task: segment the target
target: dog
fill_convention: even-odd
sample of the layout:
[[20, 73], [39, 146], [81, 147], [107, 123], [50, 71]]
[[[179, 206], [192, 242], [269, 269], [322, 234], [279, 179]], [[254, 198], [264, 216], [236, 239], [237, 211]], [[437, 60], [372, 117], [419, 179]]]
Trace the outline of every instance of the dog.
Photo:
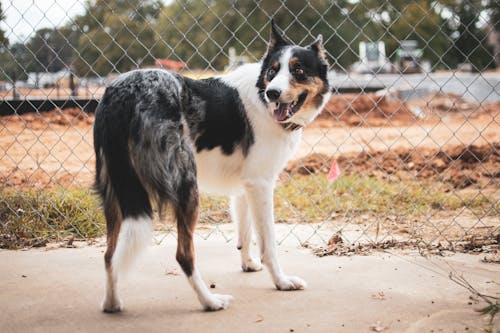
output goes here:
[[[118, 275], [129, 266], [139, 251], [151, 242], [153, 206], [161, 213], [168, 205], [176, 219], [178, 239], [176, 258], [204, 309], [213, 311], [227, 308], [233, 296], [213, 294], [207, 288], [195, 264], [193, 241], [193, 233], [198, 216], [199, 197], [198, 189], [216, 194], [230, 196], [231, 217], [238, 227], [238, 248], [241, 252], [242, 270], [246, 272], [260, 271], [265, 264], [278, 290], [298, 290], [306, 288], [306, 282], [298, 277], [286, 275], [281, 268], [277, 259], [273, 212], [273, 191], [279, 174], [300, 143], [303, 127], [312, 122], [327, 102], [331, 93], [327, 77], [328, 64], [320, 34], [312, 44], [305, 47], [294, 45], [281, 31], [272, 19], [267, 51], [260, 63], [246, 64], [227, 74], [202, 80], [194, 80], [166, 70], [158, 69], [139, 69], [121, 75], [109, 84], [96, 110], [94, 130], [94, 145], [96, 157], [95, 189], [101, 198], [107, 227], [107, 248], [104, 256], [106, 276], [105, 294], [101, 309], [106, 312], [122, 311], [122, 304], [117, 292]], [[256, 231], [260, 253], [260, 261], [251, 256], [250, 251], [253, 230]]]

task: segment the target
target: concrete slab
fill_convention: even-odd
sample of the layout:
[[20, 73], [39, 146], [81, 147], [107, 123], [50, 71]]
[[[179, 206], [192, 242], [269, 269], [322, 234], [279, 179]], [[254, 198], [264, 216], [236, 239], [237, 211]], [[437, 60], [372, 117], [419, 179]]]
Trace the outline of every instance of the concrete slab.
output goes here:
[[382, 254], [351, 257], [315, 257], [308, 250], [286, 245], [279, 248], [282, 265], [287, 273], [300, 276], [310, 284], [305, 291], [281, 292], [274, 289], [267, 272], [243, 273], [239, 267], [239, 256], [234, 243], [196, 240], [199, 267], [207, 283], [215, 285], [214, 292], [232, 294], [236, 299], [227, 310], [213, 313], [203, 312], [195, 296], [175, 261], [175, 241], [167, 240], [160, 246], [152, 246], [129, 275], [119, 284], [125, 307], [124, 312], [113, 315], [100, 313], [99, 305], [103, 291], [103, 247], [87, 247], [72, 249], [13, 251], [0, 251], [0, 332], [248, 332], [374, 332], [373, 324], [384, 332], [479, 332], [487, 326], [487, 318], [479, 316], [474, 310], [484, 305], [468, 299], [470, 294], [447, 278], [450, 267], [464, 274], [467, 279], [482, 292], [499, 296], [500, 265], [480, 263], [480, 256], [460, 255], [429, 261], [419, 256]]

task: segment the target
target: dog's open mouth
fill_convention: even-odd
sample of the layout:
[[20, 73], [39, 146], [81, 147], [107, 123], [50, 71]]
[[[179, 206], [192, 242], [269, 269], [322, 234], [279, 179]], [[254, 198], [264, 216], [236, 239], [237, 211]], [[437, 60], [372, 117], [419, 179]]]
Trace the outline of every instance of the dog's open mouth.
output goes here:
[[276, 121], [281, 122], [285, 121], [292, 117], [300, 108], [304, 102], [307, 97], [307, 92], [303, 92], [305, 93], [300, 94], [297, 100], [293, 101], [289, 103], [279, 103], [281, 102], [276, 103], [276, 107], [273, 114]]

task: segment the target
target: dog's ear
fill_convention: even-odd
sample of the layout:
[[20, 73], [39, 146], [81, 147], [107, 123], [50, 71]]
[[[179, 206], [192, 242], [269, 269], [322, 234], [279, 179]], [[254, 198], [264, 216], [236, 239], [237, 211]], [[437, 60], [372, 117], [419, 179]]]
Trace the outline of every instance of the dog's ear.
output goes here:
[[323, 46], [323, 38], [321, 34], [319, 34], [316, 39], [308, 48], [312, 50], [315, 54], [316, 53], [321, 62], [328, 64], [328, 62], [326, 56], [326, 52]]
[[271, 27], [270, 38], [268, 44], [268, 48], [266, 53], [268, 54], [275, 48], [281, 46], [291, 45], [292, 44], [290, 40], [283, 35], [280, 30], [277, 26], [275, 20], [273, 19], [275, 18], [271, 19]]

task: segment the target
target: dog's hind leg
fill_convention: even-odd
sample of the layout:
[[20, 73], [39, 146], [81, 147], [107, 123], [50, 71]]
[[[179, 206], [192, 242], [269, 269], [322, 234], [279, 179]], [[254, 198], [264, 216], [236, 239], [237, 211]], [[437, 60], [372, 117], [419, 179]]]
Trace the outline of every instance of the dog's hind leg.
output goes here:
[[195, 180], [194, 182], [183, 181], [179, 193], [179, 199], [178, 203], [174, 209], [177, 220], [178, 238], [178, 242], [176, 258], [181, 267], [185, 273], [200, 302], [206, 311], [214, 311], [227, 308], [233, 297], [229, 295], [220, 295], [210, 293], [199, 272], [195, 265], [195, 258], [193, 242], [193, 234], [198, 215], [198, 193]]
[[152, 238], [151, 223], [152, 209], [148, 197], [137, 176], [126, 160], [124, 162], [115, 156], [115, 160], [105, 159], [99, 151], [96, 157], [96, 189], [101, 196], [106, 220], [107, 232], [107, 248], [104, 256], [106, 277], [105, 282], [105, 293], [101, 308], [105, 312], [117, 312], [122, 310], [122, 304], [117, 292], [117, 285], [119, 274], [127, 269], [141, 250], [150, 244]]
[[107, 227], [107, 247], [104, 258], [105, 260], [105, 270], [106, 274], [104, 299], [102, 303], [102, 311], [111, 313], [121, 311], [123, 307], [121, 299], [118, 297], [117, 286], [118, 278], [119, 274], [127, 270], [135, 258], [145, 247], [151, 243], [152, 235], [152, 225], [150, 215], [146, 212], [136, 217], [129, 216], [124, 218], [117, 199], [110, 189], [104, 197], [103, 203]]
[[262, 270], [262, 265], [259, 260], [254, 259], [251, 254], [251, 246], [253, 230], [252, 229], [250, 213], [248, 208], [248, 204], [246, 201], [245, 195], [240, 195], [231, 197], [230, 205], [231, 207], [231, 215], [234, 223], [236, 224], [238, 232], [238, 242], [237, 247], [241, 252], [242, 271], [247, 272], [253, 272]]
[[105, 283], [105, 292], [104, 299], [101, 306], [104, 312], [117, 312], [122, 310], [122, 302], [117, 294], [117, 273], [112, 264], [112, 259], [116, 249], [120, 229], [122, 222], [121, 215], [116, 198], [111, 198], [107, 197], [104, 202], [104, 209], [107, 226], [107, 246], [104, 258], [105, 260], [105, 272], [106, 276]]
[[125, 218], [122, 222], [116, 243], [116, 247], [109, 261], [105, 254], [106, 272], [107, 276], [106, 281], [106, 287], [105, 298], [102, 305], [103, 312], [116, 312], [122, 310], [122, 303], [117, 294], [117, 284], [118, 276], [126, 272], [131, 265], [138, 256], [147, 246], [151, 244], [152, 236], [152, 220], [148, 215], [137, 217], [131, 217]]

